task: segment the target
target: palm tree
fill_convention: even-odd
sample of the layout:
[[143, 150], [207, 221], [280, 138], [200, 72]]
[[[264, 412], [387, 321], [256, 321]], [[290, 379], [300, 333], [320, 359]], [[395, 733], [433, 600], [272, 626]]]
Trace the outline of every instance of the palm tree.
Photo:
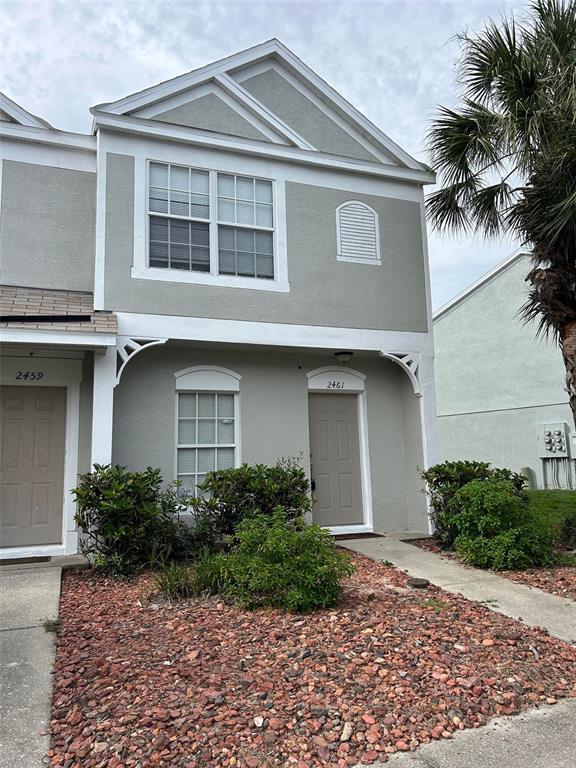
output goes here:
[[539, 333], [552, 335], [558, 340], [563, 355], [570, 404], [576, 425], [576, 0], [533, 0], [524, 19], [505, 18], [499, 25], [490, 21], [480, 33], [460, 35], [461, 55], [457, 77], [460, 97], [457, 111], [442, 106], [427, 136], [432, 162], [439, 173], [440, 188], [429, 196], [426, 210], [435, 229], [479, 233], [489, 236], [512, 233], [531, 255], [528, 298], [521, 311], [525, 321], [536, 320]]

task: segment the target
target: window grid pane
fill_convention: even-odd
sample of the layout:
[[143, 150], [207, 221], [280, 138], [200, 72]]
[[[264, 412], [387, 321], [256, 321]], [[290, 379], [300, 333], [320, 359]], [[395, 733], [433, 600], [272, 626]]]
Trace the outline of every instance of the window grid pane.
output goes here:
[[[211, 205], [210, 195], [210, 172], [168, 163], [151, 162], [149, 168], [149, 267], [184, 271], [211, 273], [210, 235]], [[236, 226], [218, 225], [218, 274], [274, 280], [273, 193], [272, 181], [223, 173], [217, 173], [216, 199], [212, 201], [216, 206], [216, 220]]]
[[200, 392], [196, 393], [177, 393], [178, 401], [177, 449], [177, 479], [182, 482], [182, 488], [191, 495], [195, 495], [197, 485], [201, 483], [209, 471], [234, 467], [235, 461], [235, 398], [234, 394]]
[[219, 273], [222, 274], [269, 279], [274, 279], [273, 237], [272, 233], [255, 231], [219, 225], [218, 229], [219, 243]]

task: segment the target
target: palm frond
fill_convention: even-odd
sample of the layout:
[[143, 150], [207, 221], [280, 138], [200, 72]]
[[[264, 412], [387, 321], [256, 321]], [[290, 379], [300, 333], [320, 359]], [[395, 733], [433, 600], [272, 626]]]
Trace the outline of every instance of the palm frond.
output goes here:
[[471, 226], [466, 200], [469, 195], [470, 191], [465, 183], [456, 183], [433, 192], [426, 198], [426, 211], [434, 229], [438, 231], [459, 231], [466, 232], [470, 230]]

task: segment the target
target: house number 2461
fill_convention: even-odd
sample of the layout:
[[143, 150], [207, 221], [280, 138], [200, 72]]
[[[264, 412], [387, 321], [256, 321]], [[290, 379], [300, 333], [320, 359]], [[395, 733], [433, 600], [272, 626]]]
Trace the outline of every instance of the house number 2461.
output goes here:
[[327, 389], [344, 389], [344, 381], [340, 380], [331, 380], [333, 381], [328, 381], [327, 385]]

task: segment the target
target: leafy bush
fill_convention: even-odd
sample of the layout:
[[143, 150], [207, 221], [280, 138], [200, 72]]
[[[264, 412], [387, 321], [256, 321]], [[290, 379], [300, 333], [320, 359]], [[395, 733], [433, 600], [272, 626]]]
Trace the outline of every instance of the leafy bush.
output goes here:
[[452, 519], [456, 509], [451, 503], [454, 496], [461, 488], [471, 481], [492, 479], [509, 481], [519, 494], [525, 485], [525, 478], [521, 475], [504, 468], [493, 468], [488, 462], [468, 461], [449, 461], [436, 465], [423, 472], [422, 476], [426, 483], [431, 505], [431, 516], [436, 536], [445, 546], [451, 546], [458, 534]]
[[158, 590], [163, 596], [173, 600], [183, 599], [191, 596], [195, 593], [194, 572], [190, 566], [176, 563], [172, 563], [164, 567], [155, 577], [155, 584]]
[[450, 503], [450, 509], [454, 511], [451, 518], [451, 524], [456, 532], [455, 548], [464, 561], [477, 567], [499, 570], [508, 569], [513, 570], [549, 564], [553, 559], [554, 529], [538, 519], [530, 512], [528, 497], [508, 480], [487, 479], [483, 480], [473, 480], [455, 493]]
[[116, 575], [129, 575], [155, 563], [187, 558], [194, 544], [193, 531], [179, 519], [178, 514], [182, 508], [175, 483], [163, 490], [160, 470], [149, 467], [144, 472], [128, 472], [124, 466], [95, 465], [94, 470], [81, 476], [79, 486], [72, 491], [77, 501], [76, 523], [83, 534], [81, 545], [82, 551], [93, 559], [96, 566], [101, 567]]
[[554, 533], [552, 529], [533, 520], [524, 524], [499, 533], [491, 538], [485, 536], [471, 537], [464, 534], [457, 537], [456, 542], [456, 550], [465, 562], [474, 566], [494, 570], [520, 570], [532, 567], [551, 565], [554, 561], [553, 549], [554, 543]]
[[564, 518], [560, 525], [559, 544], [567, 549], [576, 549], [576, 511], [572, 511]]
[[189, 501], [195, 516], [195, 531], [197, 539], [207, 548], [214, 549], [224, 541], [225, 537], [233, 535], [238, 525], [244, 518], [260, 514], [270, 517], [276, 508], [281, 507], [290, 521], [307, 514], [311, 509], [310, 486], [304, 470], [295, 459], [283, 459], [273, 467], [262, 464], [250, 465], [245, 464], [237, 468], [216, 471], [208, 474], [203, 483], [199, 485], [199, 496]]
[[479, 537], [491, 537], [524, 523], [527, 519], [529, 502], [527, 497], [522, 491], [518, 492], [509, 480], [486, 479], [488, 480], [472, 480], [454, 494], [449, 505], [449, 511], [451, 515], [451, 524], [458, 536]]
[[330, 534], [318, 526], [306, 524], [302, 518], [292, 522], [282, 509], [276, 509], [270, 517], [261, 514], [245, 518], [237, 527], [235, 544], [229, 553], [210, 554], [197, 564], [196, 583], [198, 589], [204, 588], [212, 592], [220, 591], [247, 609], [267, 606], [299, 612], [328, 607], [334, 604], [341, 594], [340, 580], [350, 574], [353, 568], [347, 555], [337, 550]]

